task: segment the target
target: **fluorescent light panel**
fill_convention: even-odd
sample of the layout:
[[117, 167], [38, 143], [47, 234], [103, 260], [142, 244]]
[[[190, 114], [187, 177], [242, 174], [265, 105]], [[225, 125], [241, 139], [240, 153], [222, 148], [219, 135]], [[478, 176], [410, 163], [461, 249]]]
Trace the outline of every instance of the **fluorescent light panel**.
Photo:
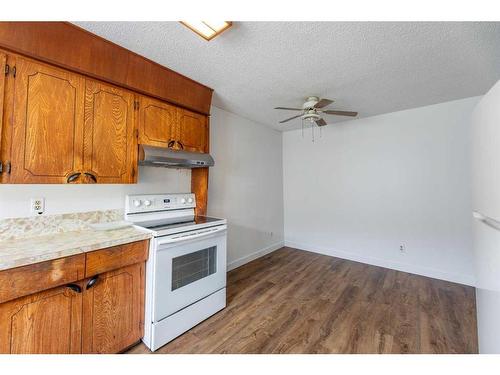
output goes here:
[[232, 25], [232, 22], [226, 21], [222, 21], [212, 20], [210, 21], [181, 21], [182, 24], [198, 34], [208, 41], [212, 39], [221, 33]]

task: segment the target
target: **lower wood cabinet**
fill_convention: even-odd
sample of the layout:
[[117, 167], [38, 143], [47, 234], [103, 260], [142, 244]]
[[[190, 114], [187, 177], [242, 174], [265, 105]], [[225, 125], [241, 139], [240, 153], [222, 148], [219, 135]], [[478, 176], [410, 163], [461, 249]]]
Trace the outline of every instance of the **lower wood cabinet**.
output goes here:
[[[82, 299], [82, 293], [65, 286], [62, 286], [11, 301], [0, 305], [0, 353], [21, 354], [42, 354], [49, 353], [60, 354], [81, 353], [81, 345]], [[75, 283], [72, 287], [81, 289], [81, 283]]]
[[144, 326], [143, 322], [144, 312], [144, 263], [126, 267], [96, 276], [87, 281], [83, 295], [83, 320], [82, 349], [83, 353], [115, 353], [137, 342], [143, 335]]
[[[145, 263], [148, 253], [148, 241], [141, 241], [88, 253], [77, 274], [83, 276], [81, 280], [24, 296], [25, 290], [19, 289], [18, 298], [9, 300], [0, 304], [0, 353], [9, 354], [60, 354], [83, 353], [117, 353], [137, 342], [143, 337], [144, 318]], [[19, 274], [14, 270], [0, 271], [0, 277], [4, 271], [9, 278], [30, 277], [25, 268], [31, 266], [19, 267]], [[38, 264], [33, 265], [33, 281], [42, 279], [35, 272], [45, 268], [54, 276], [53, 267], [42, 267]], [[100, 259], [101, 273], [95, 275], [96, 259]], [[84, 270], [86, 263], [94, 265]], [[12, 293], [2, 295], [8, 299]], [[33, 291], [39, 290], [35, 284]]]

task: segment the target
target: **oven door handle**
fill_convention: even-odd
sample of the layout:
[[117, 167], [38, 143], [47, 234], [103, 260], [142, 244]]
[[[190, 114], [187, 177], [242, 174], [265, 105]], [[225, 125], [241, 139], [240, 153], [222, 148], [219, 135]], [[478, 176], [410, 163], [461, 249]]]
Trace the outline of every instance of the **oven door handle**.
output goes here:
[[178, 234], [171, 237], [163, 238], [159, 238], [157, 244], [159, 245], [170, 244], [183, 241], [188, 241], [211, 235], [227, 230], [227, 225], [223, 225], [213, 228], [205, 229], [201, 229], [192, 234]]

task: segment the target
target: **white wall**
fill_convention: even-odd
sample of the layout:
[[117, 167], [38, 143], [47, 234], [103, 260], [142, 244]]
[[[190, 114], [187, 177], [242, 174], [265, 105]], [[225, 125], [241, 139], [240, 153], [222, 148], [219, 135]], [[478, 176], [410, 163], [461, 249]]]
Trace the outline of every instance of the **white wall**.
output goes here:
[[[483, 215], [500, 221], [500, 80], [481, 100], [474, 110], [472, 125], [473, 209]], [[487, 225], [478, 220], [474, 220], [474, 246], [476, 281], [476, 296], [479, 348], [479, 353], [500, 353], [500, 232], [495, 229], [495, 225]]]
[[[414, 273], [467, 284], [473, 284], [472, 255], [470, 149], [470, 114], [480, 98], [476, 97], [331, 125], [323, 129], [322, 138], [312, 143], [308, 130], [302, 139], [301, 130], [285, 132], [283, 138], [285, 230], [285, 243], [290, 246]], [[402, 254], [398, 248], [403, 243], [406, 249]]]
[[211, 153], [215, 160], [215, 166], [209, 171], [209, 190], [208, 215], [228, 218], [228, 265], [230, 269], [283, 246], [283, 192], [282, 169], [282, 135], [274, 130], [212, 106], [210, 128]]
[[94, 185], [90, 184], [72, 185], [0, 185], [0, 219], [11, 217], [24, 217], [32, 215], [30, 211], [30, 198], [35, 197], [45, 197], [45, 215], [52, 214], [123, 208], [126, 194], [137, 194], [189, 192], [191, 187], [191, 170], [181, 170], [147, 167], [139, 167], [139, 184], [127, 185]]

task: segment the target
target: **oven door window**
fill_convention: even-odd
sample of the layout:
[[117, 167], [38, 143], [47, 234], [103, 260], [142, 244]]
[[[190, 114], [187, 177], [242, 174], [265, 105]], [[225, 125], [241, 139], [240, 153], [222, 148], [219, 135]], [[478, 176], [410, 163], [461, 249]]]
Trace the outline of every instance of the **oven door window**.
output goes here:
[[217, 249], [215, 245], [211, 247], [191, 253], [176, 257], [172, 259], [172, 291], [183, 287], [217, 272]]

